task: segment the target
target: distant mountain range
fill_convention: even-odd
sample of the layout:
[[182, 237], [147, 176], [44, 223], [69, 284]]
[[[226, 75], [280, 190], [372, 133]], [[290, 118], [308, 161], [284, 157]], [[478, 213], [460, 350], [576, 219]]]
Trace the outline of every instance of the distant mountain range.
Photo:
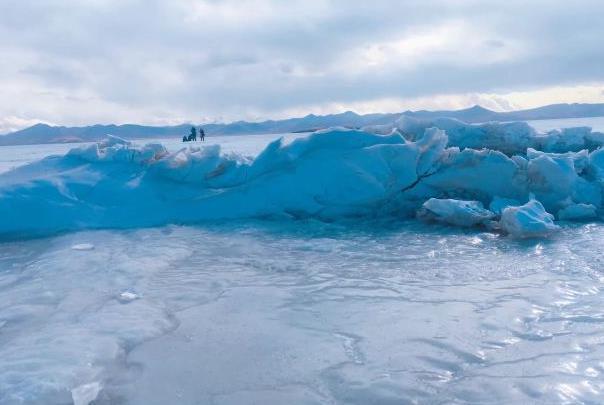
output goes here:
[[[238, 135], [272, 133], [307, 132], [334, 126], [357, 128], [369, 125], [389, 124], [404, 115], [427, 119], [442, 117], [451, 117], [470, 123], [493, 121], [517, 121], [564, 118], [604, 117], [604, 104], [555, 104], [537, 108], [508, 112], [495, 112], [479, 106], [453, 111], [406, 111], [401, 113], [373, 114], [360, 115], [353, 112], [321, 116], [311, 114], [304, 117], [260, 122], [239, 121], [227, 124], [208, 124], [203, 126], [207, 135]], [[45, 124], [37, 124], [31, 127], [5, 135], [0, 136], [0, 146], [9, 145], [99, 141], [109, 134], [128, 139], [180, 138], [189, 132], [191, 124], [159, 127], [127, 124], [123, 125], [97, 125], [81, 127], [50, 126]]]

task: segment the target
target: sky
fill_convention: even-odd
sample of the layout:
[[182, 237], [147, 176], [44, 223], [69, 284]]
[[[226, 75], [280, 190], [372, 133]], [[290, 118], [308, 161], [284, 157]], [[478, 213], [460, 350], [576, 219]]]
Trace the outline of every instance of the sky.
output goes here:
[[604, 1], [600, 0], [371, 0], [40, 0], [0, 0], [0, 134], [41, 122], [58, 125], [86, 125], [98, 123], [136, 123], [156, 125], [273, 119], [353, 110], [359, 113], [403, 111], [409, 109], [457, 109], [479, 104], [495, 110], [521, 109], [559, 102], [604, 102], [604, 23]]

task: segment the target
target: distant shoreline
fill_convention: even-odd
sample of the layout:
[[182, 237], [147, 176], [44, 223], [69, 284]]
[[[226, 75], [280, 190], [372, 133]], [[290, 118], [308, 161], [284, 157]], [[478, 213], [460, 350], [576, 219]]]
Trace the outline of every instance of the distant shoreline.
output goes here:
[[[321, 116], [311, 114], [301, 118], [255, 122], [240, 121], [226, 124], [193, 125], [203, 127], [208, 136], [246, 135], [289, 133], [308, 133], [332, 127], [360, 128], [368, 126], [389, 125], [404, 116], [419, 119], [453, 118], [468, 123], [524, 121], [536, 121], [558, 119], [576, 119], [604, 117], [604, 104], [555, 104], [532, 109], [507, 112], [498, 112], [489, 110], [480, 106], [476, 106], [466, 109], [451, 111], [407, 111], [399, 113], [379, 113], [360, 115], [353, 112]], [[51, 126], [44, 124], [37, 124], [28, 128], [4, 135], [0, 135], [0, 146], [63, 143], [97, 142], [110, 134], [130, 140], [137, 139], [153, 140], [159, 138], [176, 138], [181, 139], [183, 135], [188, 133], [192, 124], [159, 127], [129, 124], [119, 125], [96, 125], [77, 127]]]

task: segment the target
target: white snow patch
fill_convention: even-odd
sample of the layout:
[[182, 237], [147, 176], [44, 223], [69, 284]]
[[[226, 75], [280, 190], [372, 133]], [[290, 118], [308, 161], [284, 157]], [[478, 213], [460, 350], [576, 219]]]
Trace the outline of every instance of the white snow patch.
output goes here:
[[139, 298], [139, 295], [135, 293], [128, 291], [121, 293], [118, 298], [120, 302], [126, 303], [132, 301], [133, 301]]
[[98, 395], [102, 389], [102, 386], [100, 382], [91, 382], [93, 383], [84, 384], [79, 386], [71, 390], [73, 403], [75, 405], [88, 405], [98, 397]]
[[94, 249], [94, 245], [89, 243], [82, 243], [80, 244], [76, 244], [71, 246], [72, 251], [73, 250], [82, 251], [87, 251], [92, 250]]

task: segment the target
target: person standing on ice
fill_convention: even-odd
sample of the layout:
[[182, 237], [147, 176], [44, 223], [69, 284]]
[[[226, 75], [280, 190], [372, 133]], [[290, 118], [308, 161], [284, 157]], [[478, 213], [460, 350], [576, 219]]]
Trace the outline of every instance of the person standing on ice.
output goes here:
[[191, 132], [188, 138], [188, 141], [197, 141], [197, 131], [195, 127], [191, 127]]
[[205, 131], [200, 127], [199, 131], [200, 137], [200, 141], [202, 141], [202, 143], [205, 139]]

